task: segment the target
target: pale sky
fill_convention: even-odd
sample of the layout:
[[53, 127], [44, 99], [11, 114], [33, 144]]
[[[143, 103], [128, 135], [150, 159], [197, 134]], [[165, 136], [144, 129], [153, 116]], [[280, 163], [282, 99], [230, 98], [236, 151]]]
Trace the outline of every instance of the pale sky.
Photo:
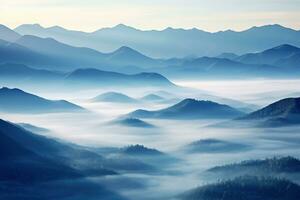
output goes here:
[[257, 26], [269, 24], [278, 24], [300, 30], [300, 0], [0, 0], [0, 23], [13, 28], [21, 24], [27, 24], [38, 23], [46, 27], [57, 25], [70, 29], [86, 31], [93, 31], [103, 27], [110, 27], [115, 25], [121, 23], [141, 29], [145, 30], [154, 29], [163, 29], [167, 27], [182, 28], [197, 28], [209, 31], [216, 31], [229, 29], [238, 30], [243, 30], [253, 26]]

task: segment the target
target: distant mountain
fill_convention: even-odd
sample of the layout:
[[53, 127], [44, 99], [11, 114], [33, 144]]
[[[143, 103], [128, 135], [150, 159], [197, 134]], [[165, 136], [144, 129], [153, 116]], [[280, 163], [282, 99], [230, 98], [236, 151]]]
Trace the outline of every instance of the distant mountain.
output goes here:
[[143, 145], [137, 144], [135, 145], [130, 145], [119, 149], [119, 154], [122, 156], [129, 156], [133, 158], [138, 159], [144, 162], [154, 166], [157, 168], [161, 169], [165, 169], [166, 167], [179, 162], [180, 160], [154, 148], [150, 148]]
[[170, 107], [163, 109], [155, 111], [137, 110], [128, 114], [128, 116], [132, 117], [141, 118], [146, 118], [179, 119], [213, 119], [232, 118], [243, 115], [241, 114], [243, 113], [229, 106], [220, 104], [214, 102], [208, 101], [200, 101], [193, 99], [186, 99]]
[[34, 85], [43, 82], [42, 86], [51, 86], [49, 87], [57, 86], [65, 88], [84, 87], [95, 87], [102, 86], [113, 87], [109, 89], [112, 89], [117, 86], [128, 87], [164, 87], [168, 88], [177, 86], [175, 85], [162, 75], [155, 73], [142, 73], [130, 75], [108, 71], [103, 71], [95, 69], [81, 69], [70, 72], [63, 72], [59, 71], [49, 70], [36, 69], [23, 64], [6, 63], [4, 64], [0, 64], [0, 83], [4, 85], [12, 85], [15, 87], [20, 87], [26, 85]]
[[126, 118], [122, 119], [116, 120], [111, 123], [116, 124], [124, 126], [140, 128], [154, 128], [155, 126], [149, 123], [139, 119], [135, 118]]
[[[74, 69], [77, 67], [84, 65], [102, 65], [106, 62], [103, 61], [105, 55], [104, 54], [92, 49], [80, 47], [76, 47], [61, 43], [51, 38], [42, 38], [34, 36], [29, 35], [25, 35], [18, 39], [15, 43], [17, 44], [44, 55], [54, 57], [61, 63], [60, 68], [63, 64], [67, 65], [68, 69]], [[52, 66], [52, 70], [53, 68], [55, 66]]]
[[284, 179], [280, 179], [269, 177], [264, 177], [243, 176], [234, 179], [206, 185], [197, 188], [186, 192], [179, 196], [179, 199], [186, 200], [194, 200], [198, 199], [209, 200], [236, 200], [245, 199], [265, 200], [269, 199], [288, 200], [295, 200], [299, 198], [300, 194], [300, 186], [290, 181]]
[[271, 77], [286, 76], [291, 75], [287, 71], [270, 65], [256, 64], [246, 64], [225, 58], [205, 57], [198, 58], [182, 60], [182, 62], [172, 66], [165, 68], [156, 69], [160, 72], [165, 75], [179, 78], [184, 76], [188, 78], [214, 78], [219, 77], [217, 78], [227, 77], [231, 78], [236, 77], [240, 78], [243, 77]]
[[12, 30], [5, 26], [0, 24], [0, 39], [3, 40], [11, 42], [16, 41], [20, 36], [21, 38], [21, 35]]
[[79, 84], [80, 86], [87, 85], [95, 87], [100, 86], [98, 85], [105, 86], [113, 86], [117, 85], [123, 87], [135, 86], [139, 87], [143, 87], [147, 86], [151, 87], [155, 87], [159, 86], [164, 87], [174, 87], [175, 85], [162, 75], [155, 73], [142, 73], [130, 75], [120, 73], [105, 71], [94, 69], [79, 69], [70, 73], [66, 76], [65, 80], [73, 85], [74, 84]]
[[300, 54], [300, 48], [291, 45], [285, 44], [283, 45], [277, 46], [273, 48], [257, 53], [251, 53], [240, 56], [236, 58], [235, 59], [235, 60], [243, 63], [254, 64], [266, 64], [281, 67], [298, 68], [299, 70], [300, 64], [294, 61], [298, 59], [297, 58]]
[[11, 62], [31, 65], [37, 68], [56, 70], [65, 71], [74, 70], [80, 67], [88, 67], [93, 66], [100, 69], [119, 71], [125, 70], [125, 66], [130, 73], [131, 70], [142, 71], [142, 67], [159, 66], [160, 61], [148, 57], [128, 47], [122, 47], [117, 50], [110, 53], [102, 53], [93, 49], [68, 45], [51, 38], [42, 38], [30, 35], [25, 35], [18, 38], [17, 40], [10, 42], [0, 39], [0, 51], [2, 54], [0, 57], [0, 62]]
[[64, 73], [58, 72], [56, 71], [42, 70], [31, 68], [23, 64], [6, 63], [4, 64], [0, 64], [0, 73], [1, 81], [2, 85], [4, 80], [5, 81], [15, 83], [34, 83], [42, 81], [45, 82], [57, 81], [61, 79], [64, 75]]
[[121, 93], [113, 92], [107, 92], [102, 94], [101, 94], [93, 98], [92, 99], [93, 102], [104, 102], [121, 103], [136, 103], [137, 101], [137, 100], [126, 95]]
[[185, 150], [192, 153], [220, 153], [235, 152], [239, 152], [244, 151], [249, 149], [249, 146], [244, 144], [233, 142], [221, 140], [213, 139], [205, 139], [197, 141], [196, 141], [189, 144], [184, 147]]
[[27, 93], [19, 89], [11, 89], [4, 87], [0, 89], [0, 112], [21, 113], [38, 113], [61, 112], [71, 112], [82, 111], [86, 110], [81, 107], [64, 100], [51, 100], [45, 99], [29, 93]]
[[154, 67], [159, 64], [158, 63], [159, 61], [146, 56], [135, 50], [131, 48], [124, 46], [120, 47], [120, 48], [109, 54], [107, 54], [106, 61], [107, 63], [111, 63], [119, 65], [130, 65], [142, 67]]
[[259, 110], [237, 119], [237, 120], [242, 121], [253, 121], [259, 125], [259, 126], [272, 127], [280, 126], [295, 125], [300, 124], [300, 98], [287, 98], [278, 101], [267, 106]]
[[39, 53], [13, 42], [9, 42], [2, 40], [0, 40], [0, 62], [3, 63], [12, 63], [27, 64], [35, 66], [38, 65], [42, 65], [45, 69], [47, 66], [51, 66], [57, 64], [62, 64], [59, 60], [55, 60], [55, 57], [46, 55]]
[[155, 149], [145, 147], [145, 146], [136, 144], [138, 145], [132, 145], [125, 147], [121, 149], [121, 153], [124, 154], [135, 156], [161, 156], [165, 154]]
[[195, 28], [191, 29], [181, 29], [167, 28], [160, 31], [154, 30], [144, 31], [121, 24], [114, 27], [100, 29], [94, 32], [88, 33], [79, 31], [67, 30], [61, 27], [53, 27], [45, 28], [35, 24], [28, 24], [17, 27], [15, 31], [23, 35], [33, 35], [41, 37], [50, 37], [65, 43], [76, 46], [83, 46], [95, 49], [99, 51], [110, 52], [122, 46], [128, 46], [146, 54], [152, 57], [168, 58], [175, 57], [184, 57], [192, 55], [197, 56], [214, 56], [226, 52], [231, 52], [237, 54], [244, 54], [250, 52], [256, 52], [283, 44], [288, 44], [300, 46], [299, 35], [299, 31], [284, 27], [277, 24], [251, 28], [243, 31], [238, 32], [230, 30], [212, 33], [203, 31]]
[[[14, 42], [0, 41], [0, 62], [5, 63], [16, 63], [28, 65], [36, 68], [63, 71], [71, 71], [80, 68], [88, 68], [92, 67], [104, 71], [112, 71], [122, 73], [156, 72], [168, 76], [178, 78], [205, 78], [228, 77], [232, 78], [239, 77], [285, 77], [298, 76], [300, 72], [298, 65], [299, 57], [299, 53], [290, 54], [286, 57], [280, 57], [273, 63], [269, 64], [267, 56], [265, 62], [245, 63], [242, 62], [244, 57], [249, 57], [249, 55], [243, 55], [232, 60], [225, 58], [206, 57], [194, 58], [171, 59], [167, 60], [150, 58], [128, 47], [122, 47], [114, 52], [108, 53], [102, 53], [92, 49], [72, 46], [62, 43], [50, 38], [41, 38], [34, 36], [26, 35], [19, 38]], [[280, 48], [287, 49], [285, 44]], [[264, 52], [276, 51], [271, 49]], [[248, 62], [246, 58], [245, 62]]]
[[18, 39], [15, 43], [22, 46], [32, 50], [46, 55], [53, 56], [63, 61], [68, 65], [83, 66], [97, 66], [100, 68], [108, 69], [112, 66], [116, 68], [121, 67], [129, 66], [136, 67], [151, 67], [159, 65], [159, 60], [152, 59], [131, 48], [124, 46], [121, 47], [116, 50], [109, 53], [103, 53], [90, 48], [72, 46], [58, 41], [54, 39], [50, 38], [42, 38], [30, 35], [24, 35]]
[[145, 96], [144, 96], [141, 98], [140, 99], [144, 101], [155, 101], [153, 102], [158, 101], [166, 100], [164, 98], [158, 95], [154, 94], [149, 94]]

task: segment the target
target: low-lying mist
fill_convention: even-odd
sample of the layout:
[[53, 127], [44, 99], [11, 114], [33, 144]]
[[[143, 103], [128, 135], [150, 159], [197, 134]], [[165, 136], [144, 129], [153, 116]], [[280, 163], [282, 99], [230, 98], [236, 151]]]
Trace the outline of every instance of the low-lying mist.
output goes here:
[[[211, 181], [203, 176], [203, 172], [212, 167], [253, 159], [262, 159], [277, 156], [293, 156], [299, 159], [300, 141], [300, 126], [277, 128], [266, 128], [216, 127], [212, 125], [231, 120], [178, 120], [156, 119], [142, 119], [146, 122], [152, 124], [156, 128], [131, 127], [120, 124], [112, 124], [111, 122], [134, 110], [139, 109], [155, 110], [165, 108], [174, 104], [185, 98], [207, 99], [212, 95], [235, 100], [248, 104], [253, 104], [259, 107], [264, 106], [287, 95], [296, 95], [299, 91], [300, 80], [248, 80], [240, 81], [178, 82], [178, 85], [191, 87], [186, 90], [161, 91], [152, 89], [125, 89], [117, 91], [139, 100], [145, 95], [154, 93], [172, 101], [140, 101], [133, 103], [91, 102], [92, 98], [98, 95], [113, 90], [86, 90], [69, 92], [61, 91], [42, 91], [36, 88], [24, 88], [38, 95], [51, 99], [64, 99], [90, 110], [85, 113], [15, 114], [1, 113], [1, 118], [17, 123], [25, 123], [44, 128], [50, 131], [37, 133], [53, 138], [73, 143], [91, 149], [98, 149], [98, 152], [104, 152], [103, 156], [113, 155], [113, 150], [136, 144], [140, 144], [146, 147], [157, 149], [172, 158], [167, 166], [159, 162], [147, 163], [158, 169], [155, 173], [127, 172], [114, 176], [100, 177], [92, 177], [89, 181], [98, 183], [130, 199], [171, 199], [178, 194]], [[186, 151], [187, 146], [195, 141], [216, 140], [229, 142], [225, 144], [235, 144], [248, 146], [244, 150], [228, 151], [228, 146], [218, 146], [218, 151]], [[214, 144], [209, 144], [210, 149], [215, 148]]]

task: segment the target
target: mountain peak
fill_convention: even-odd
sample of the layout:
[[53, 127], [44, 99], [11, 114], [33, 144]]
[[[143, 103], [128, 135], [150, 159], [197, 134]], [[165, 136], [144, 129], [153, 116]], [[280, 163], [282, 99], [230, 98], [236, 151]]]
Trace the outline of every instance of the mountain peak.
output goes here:
[[24, 28], [29, 28], [40, 29], [44, 29], [44, 27], [37, 23], [33, 24], [23, 24], [18, 26], [15, 30], [16, 30]]
[[55, 31], [68, 31], [64, 28], [62, 27], [55, 25], [57, 26], [52, 26], [48, 28], [47, 29]]
[[220, 104], [210, 101], [202, 101], [189, 98], [184, 100], [170, 107], [163, 109], [154, 111], [140, 110], [136, 110], [128, 115], [132, 117], [143, 118], [154, 118], [175, 119], [203, 119], [232, 118], [239, 116], [243, 113], [229, 106]]
[[240, 120], [252, 120], [264, 122], [260, 125], [263, 126], [268, 126], [272, 127], [279, 126], [285, 126], [295, 124], [299, 124], [300, 122], [300, 97], [296, 97], [298, 98], [286, 98], [275, 102], [257, 111], [251, 113], [243, 117], [237, 119]]
[[17, 88], [13, 88], [3, 87], [1, 88], [0, 89], [0, 93], [25, 93], [25, 92]]
[[22, 36], [20, 35], [6, 26], [1, 24], [0, 25], [0, 39], [2, 39], [6, 41], [13, 42], [19, 38], [20, 37]]
[[120, 24], [115, 25], [117, 26], [112, 27], [112, 29], [121, 30], [119, 31], [126, 30], [136, 30], [136, 29], [130, 26], [120, 23]]
[[269, 25], [255, 26], [254, 26], [247, 30], [263, 29], [285, 29], [287, 28], [278, 24], [267, 24]]
[[71, 103], [64, 100], [51, 100], [43, 98], [33, 94], [28, 93], [20, 89], [15, 88], [11, 89], [6, 87], [0, 88], [0, 102], [1, 106], [0, 108], [1, 112], [14, 113], [43, 113], [58, 112], [81, 111], [85, 110], [81, 107]]
[[134, 52], [139, 53], [137, 51], [127, 46], [122, 46], [115, 51], [116, 52]]
[[276, 47], [272, 48], [275, 50], [300, 50], [298, 47], [288, 44], [284, 44], [280, 45]]

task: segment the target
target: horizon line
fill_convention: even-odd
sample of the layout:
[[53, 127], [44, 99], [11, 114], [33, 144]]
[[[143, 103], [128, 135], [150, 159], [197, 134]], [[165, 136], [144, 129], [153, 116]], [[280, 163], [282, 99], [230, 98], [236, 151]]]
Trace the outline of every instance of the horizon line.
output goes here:
[[110, 29], [120, 27], [125, 27], [129, 29], [134, 29], [138, 31], [145, 31], [143, 32], [151, 31], [159, 31], [157, 32], [164, 31], [169, 29], [178, 30], [183, 30], [185, 31], [196, 30], [208, 33], [212, 33], [227, 32], [229, 31], [234, 32], [243, 32], [251, 29], [256, 28], [271, 26], [278, 26], [296, 31], [300, 31], [300, 30], [279, 24], [280, 23], [268, 24], [261, 25], [249, 26], [248, 28], [241, 30], [228, 29], [224, 30], [214, 31], [208, 31], [204, 29], [198, 28], [200, 27], [186, 28], [176, 28], [169, 26], [162, 29], [143, 29], [137, 28], [133, 26], [122, 23], [119, 23], [115, 25], [111, 26], [101, 27], [95, 30], [91, 31], [86, 31], [77, 29], [67, 28], [63, 26], [59, 25], [47, 26], [45, 26], [40, 23], [24, 23], [12, 28], [11, 26], [2, 24], [3, 25], [11, 29], [12, 30], [14, 30], [23, 25], [35, 25], [45, 29], [57, 28], [61, 28], [66, 30], [69, 31], [77, 31], [87, 33], [92, 33], [105, 29]]

